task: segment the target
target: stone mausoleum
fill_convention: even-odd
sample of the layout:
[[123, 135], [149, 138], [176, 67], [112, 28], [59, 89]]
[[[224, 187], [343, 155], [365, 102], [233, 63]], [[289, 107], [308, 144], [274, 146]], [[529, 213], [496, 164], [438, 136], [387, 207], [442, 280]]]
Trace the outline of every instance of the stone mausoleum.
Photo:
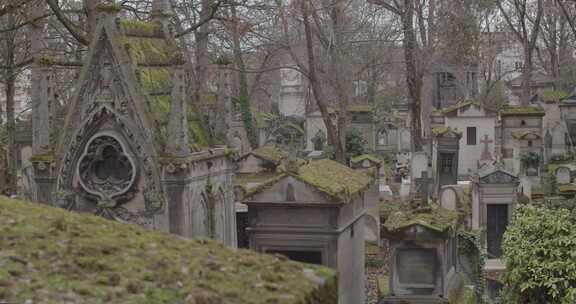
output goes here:
[[[210, 237], [231, 245], [236, 245], [236, 229], [232, 187], [232, 168], [227, 149], [216, 145], [225, 143], [226, 127], [215, 131], [225, 137], [218, 143], [218, 136], [208, 136], [198, 109], [190, 102], [183, 56], [168, 25], [165, 8], [154, 5], [150, 22], [124, 20], [116, 16], [119, 10], [117, 5], [99, 5], [101, 15], [76, 86], [75, 96], [67, 102], [67, 112], [63, 121], [57, 121], [51, 113], [54, 102], [49, 59], [38, 61], [41, 77], [33, 102], [33, 157], [34, 175], [37, 187], [34, 196], [35, 201], [61, 206], [67, 209], [97, 214], [110, 219], [137, 224], [178, 234], [187, 237]], [[230, 111], [224, 111], [217, 120], [226, 121]]]
[[243, 201], [248, 207], [248, 231], [250, 248], [260, 252], [283, 254], [293, 260], [309, 263], [323, 265], [336, 269], [339, 275], [338, 297], [341, 304], [351, 304], [364, 303], [365, 294], [364, 259], [364, 218], [372, 196], [368, 194], [375, 185], [368, 176], [331, 160], [324, 159], [304, 163], [293, 160], [281, 165], [277, 175], [249, 190]]

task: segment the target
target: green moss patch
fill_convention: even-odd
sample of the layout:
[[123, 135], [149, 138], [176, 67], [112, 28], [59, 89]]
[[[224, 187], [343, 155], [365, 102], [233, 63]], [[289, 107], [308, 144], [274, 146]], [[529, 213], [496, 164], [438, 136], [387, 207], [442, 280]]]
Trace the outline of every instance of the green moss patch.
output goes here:
[[526, 115], [541, 116], [545, 115], [545, 112], [541, 107], [537, 106], [514, 106], [508, 105], [503, 107], [500, 111], [501, 116], [509, 116]]
[[368, 160], [374, 163], [378, 164], [382, 164], [383, 162], [383, 160], [376, 156], [371, 154], [364, 154], [352, 158], [350, 159], [351, 163], [356, 164], [363, 162], [364, 160]]
[[121, 41], [135, 64], [142, 65], [166, 65], [179, 64], [183, 62], [181, 53], [175, 42], [162, 38], [156, 38], [132, 36], [122, 36]]
[[128, 36], [144, 37], [148, 37], [163, 38], [164, 36], [162, 25], [160, 22], [149, 22], [134, 20], [123, 20], [120, 22], [120, 26], [123, 33]]
[[457, 227], [459, 218], [459, 212], [448, 210], [434, 204], [431, 204], [425, 208], [417, 209], [412, 208], [411, 204], [402, 202], [382, 202], [380, 205], [380, 214], [383, 225], [388, 231], [393, 232], [415, 225], [419, 225], [438, 232], [444, 232]]
[[97, 217], [68, 212], [64, 210], [0, 197], [0, 300], [17, 303], [31, 302], [38, 303], [274, 303], [337, 303], [335, 272], [319, 266], [296, 263], [279, 257], [258, 254], [247, 250], [231, 250], [216, 242], [205, 240], [185, 240], [173, 235], [143, 229], [137, 226], [122, 224]]
[[460, 109], [463, 108], [474, 105], [475, 106], [480, 107], [480, 105], [477, 101], [473, 100], [464, 100], [466, 101], [462, 101], [456, 104], [442, 109], [438, 111], [440, 115], [441, 114], [445, 114], [444, 115]]
[[258, 157], [272, 162], [278, 164], [283, 160], [287, 158], [288, 156], [287, 152], [283, 151], [276, 146], [274, 145], [267, 145], [260, 147], [252, 151], [251, 154]]
[[550, 103], [556, 103], [569, 96], [569, 93], [565, 91], [561, 90], [547, 90], [539, 94], [542, 96], [540, 96], [543, 102]]
[[371, 180], [369, 176], [361, 172], [359, 172], [332, 160], [324, 159], [316, 161], [312, 161], [300, 167], [294, 177], [326, 193], [333, 197], [346, 202], [349, 200], [351, 195], [361, 192], [369, 187]]

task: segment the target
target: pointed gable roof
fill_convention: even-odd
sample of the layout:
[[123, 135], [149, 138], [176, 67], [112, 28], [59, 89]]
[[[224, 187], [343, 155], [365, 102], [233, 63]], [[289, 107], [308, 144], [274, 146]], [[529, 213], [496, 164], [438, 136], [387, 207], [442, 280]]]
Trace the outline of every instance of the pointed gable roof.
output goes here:
[[[95, 101], [86, 100], [88, 95], [102, 86], [102, 72], [105, 68], [110, 70], [113, 85], [117, 83], [120, 91], [119, 102], [131, 118], [130, 126], [132, 130], [154, 146], [157, 153], [162, 153], [166, 143], [172, 90], [175, 81], [184, 81], [176, 78], [176, 71], [183, 69], [184, 57], [178, 45], [161, 22], [157, 21], [146, 22], [133, 20], [123, 20], [114, 16], [116, 12], [104, 11], [96, 29], [79, 78], [79, 86], [69, 106], [63, 130], [70, 133], [62, 135], [62, 141], [59, 145], [58, 150], [66, 149], [66, 143], [76, 130], [84, 127], [88, 117], [81, 120], [81, 116], [94, 114], [87, 111]], [[187, 110], [190, 144], [195, 151], [209, 145], [209, 141], [200, 118], [191, 106]], [[105, 110], [112, 112], [119, 110], [112, 105]]]

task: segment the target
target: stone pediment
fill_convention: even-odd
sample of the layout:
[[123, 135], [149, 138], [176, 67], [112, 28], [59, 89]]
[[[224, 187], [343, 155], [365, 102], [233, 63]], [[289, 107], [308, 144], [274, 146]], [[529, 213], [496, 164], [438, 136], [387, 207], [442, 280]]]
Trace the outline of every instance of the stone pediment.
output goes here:
[[480, 178], [480, 183], [485, 184], [508, 184], [517, 183], [519, 179], [515, 176], [509, 173], [502, 170], [496, 170], [496, 171], [486, 174], [481, 177]]

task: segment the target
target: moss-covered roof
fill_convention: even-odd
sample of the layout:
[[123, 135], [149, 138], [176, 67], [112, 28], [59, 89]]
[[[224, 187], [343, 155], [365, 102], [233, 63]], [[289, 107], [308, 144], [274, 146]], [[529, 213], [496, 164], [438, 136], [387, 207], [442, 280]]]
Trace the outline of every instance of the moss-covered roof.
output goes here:
[[432, 128], [432, 134], [437, 137], [443, 136], [444, 137], [456, 137], [460, 138], [462, 136], [462, 132], [446, 126], [439, 126], [441, 127], [436, 127]]
[[517, 131], [511, 133], [512, 137], [516, 139], [521, 140], [525, 139], [530, 136], [537, 138], [535, 139], [540, 139], [541, 137], [541, 135], [534, 131]]
[[[168, 124], [174, 73], [176, 68], [184, 63], [183, 54], [175, 40], [165, 36], [161, 23], [153, 21], [149, 22], [130, 20], [120, 20], [120, 36], [116, 39], [126, 51], [137, 77], [142, 93], [147, 97], [146, 104], [149, 110], [150, 116], [155, 125], [155, 135], [160, 145], [165, 145], [167, 137], [166, 130]], [[209, 136], [199, 109], [187, 102], [187, 107], [189, 126], [189, 139], [192, 150], [197, 151], [217, 143], [218, 139]]]
[[281, 149], [274, 145], [267, 145], [260, 147], [248, 153], [258, 157], [267, 160], [276, 164], [280, 164], [280, 162], [288, 157], [288, 153], [284, 151], [281, 150]]
[[546, 90], [540, 94], [540, 96], [543, 102], [550, 103], [560, 102], [560, 101], [569, 96], [569, 93], [565, 91], [561, 90]]
[[380, 164], [384, 163], [382, 162], [384, 161], [377, 156], [370, 154], [364, 154], [352, 158], [350, 159], [351, 163], [353, 163], [355, 164], [363, 162], [364, 160], [368, 160], [375, 163]]
[[444, 232], [457, 227], [459, 218], [459, 213], [455, 211], [449, 210], [433, 204], [425, 208], [418, 210], [414, 209], [409, 203], [403, 202], [381, 202], [379, 206], [381, 219], [383, 223], [383, 227], [392, 232], [404, 229], [414, 225], [419, 225], [438, 232]]
[[298, 179], [335, 198], [345, 202], [349, 201], [351, 195], [361, 192], [369, 187], [371, 180], [369, 176], [361, 172], [354, 170], [335, 161], [327, 159], [321, 159], [323, 160], [311, 161], [299, 168], [297, 174], [292, 174]]
[[479, 107], [480, 107], [480, 103], [474, 100], [465, 100], [458, 103], [448, 107], [441, 109], [440, 109], [436, 111], [444, 115], [460, 109], [465, 107], [473, 105]]
[[545, 114], [545, 110], [538, 106], [514, 106], [508, 105], [500, 109], [500, 115], [503, 116], [519, 116], [517, 115], [526, 116], [544, 116]]
[[287, 170], [284, 161], [277, 169], [277, 175], [255, 187], [247, 190], [246, 197], [256, 194], [269, 188], [285, 177], [291, 176], [304, 183], [309, 185], [339, 202], [346, 203], [350, 201], [352, 196], [365, 190], [370, 186], [372, 180], [367, 174], [352, 169], [337, 162], [326, 159], [311, 161], [297, 160], [297, 165], [295, 170]]
[[231, 250], [216, 242], [205, 240], [186, 240], [169, 234], [146, 230], [140, 227], [106, 220], [98, 217], [73, 213], [60, 209], [0, 197], [0, 300], [12, 303], [234, 303], [337, 303], [335, 272], [324, 267], [298, 263], [278, 257], [260, 254], [246, 250]]

